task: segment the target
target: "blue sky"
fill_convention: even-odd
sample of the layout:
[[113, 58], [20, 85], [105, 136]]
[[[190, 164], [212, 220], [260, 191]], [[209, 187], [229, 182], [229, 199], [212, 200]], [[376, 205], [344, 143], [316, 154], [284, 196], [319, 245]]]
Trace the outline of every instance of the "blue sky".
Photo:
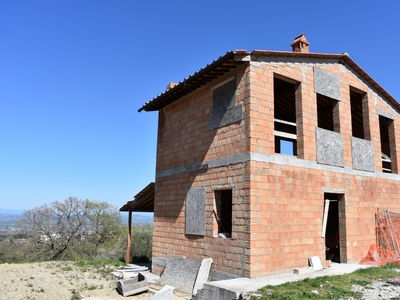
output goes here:
[[216, 0], [190, 1], [104, 1], [100, 0], [36, 1], [0, 0], [0, 208], [27, 209], [71, 196], [107, 202], [120, 207], [154, 179], [156, 147], [157, 113], [136, 112], [142, 105], [162, 92], [170, 81], [178, 82], [230, 50], [243, 49], [250, 51], [258, 49], [291, 51], [290, 45], [297, 34], [306, 33], [312, 52], [333, 53], [346, 53], [394, 97], [400, 101], [399, 77], [400, 61], [398, 55], [400, 48], [400, 1], [273, 1], [254, 0], [249, 2]]

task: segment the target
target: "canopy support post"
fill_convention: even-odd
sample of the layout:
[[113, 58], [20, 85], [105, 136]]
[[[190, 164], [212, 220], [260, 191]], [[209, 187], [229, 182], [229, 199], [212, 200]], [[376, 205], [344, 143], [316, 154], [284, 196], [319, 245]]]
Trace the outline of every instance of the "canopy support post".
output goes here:
[[128, 264], [130, 263], [131, 245], [131, 234], [132, 216], [132, 212], [133, 211], [129, 210], [128, 225], [127, 245], [126, 259], [125, 260], [126, 264]]

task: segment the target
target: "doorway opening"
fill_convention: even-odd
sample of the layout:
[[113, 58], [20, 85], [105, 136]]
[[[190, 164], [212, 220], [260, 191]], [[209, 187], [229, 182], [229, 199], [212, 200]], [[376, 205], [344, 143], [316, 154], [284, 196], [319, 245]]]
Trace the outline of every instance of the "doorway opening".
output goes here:
[[343, 194], [324, 193], [324, 209], [323, 226], [322, 235], [325, 239], [325, 250], [326, 260], [331, 260], [332, 262], [343, 263], [347, 263], [346, 242], [346, 233], [345, 210], [345, 202]]

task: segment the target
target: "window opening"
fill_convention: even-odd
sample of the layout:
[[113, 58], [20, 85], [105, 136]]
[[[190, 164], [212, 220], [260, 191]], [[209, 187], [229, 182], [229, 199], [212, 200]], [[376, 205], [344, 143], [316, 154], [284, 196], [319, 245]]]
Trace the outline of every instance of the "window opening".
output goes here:
[[228, 238], [230, 238], [232, 233], [232, 190], [219, 190], [215, 192], [215, 208], [214, 213], [215, 217], [218, 227], [218, 236]]
[[385, 117], [381, 116], [379, 116], [380, 137], [381, 145], [382, 170], [382, 172], [387, 173], [392, 173], [391, 156], [390, 137], [389, 130], [392, 125], [393, 127], [393, 121]]
[[352, 136], [355, 137], [362, 139], [365, 139], [364, 129], [363, 114], [363, 106], [362, 104], [364, 96], [359, 93], [355, 92], [354, 90], [350, 90], [351, 115], [352, 127]]
[[317, 109], [318, 127], [324, 129], [337, 132], [340, 132], [339, 113], [339, 101], [333, 99], [322, 95], [317, 93]]
[[296, 118], [296, 90], [298, 85], [278, 78], [274, 78], [274, 124], [275, 146], [275, 153], [278, 153], [292, 155], [297, 155], [297, 141]]

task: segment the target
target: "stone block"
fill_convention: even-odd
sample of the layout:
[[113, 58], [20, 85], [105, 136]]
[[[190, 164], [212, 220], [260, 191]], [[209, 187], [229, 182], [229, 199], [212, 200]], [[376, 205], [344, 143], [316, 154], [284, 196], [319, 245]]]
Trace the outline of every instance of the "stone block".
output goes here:
[[186, 211], [185, 215], [186, 219], [186, 224], [185, 233], [191, 235], [205, 235], [205, 211], [206, 189], [204, 188], [192, 188], [188, 190], [186, 200]]
[[167, 285], [165, 285], [156, 293], [152, 296], [146, 299], [147, 300], [176, 300], [176, 298], [173, 292], [174, 288], [174, 287]]
[[314, 67], [314, 88], [316, 93], [323, 95], [336, 100], [341, 100], [340, 93], [340, 78], [337, 74], [321, 69]]
[[351, 137], [352, 147], [352, 155], [353, 169], [367, 171], [374, 172], [374, 154], [372, 142], [367, 140], [361, 139], [355, 137]]
[[195, 295], [196, 295], [198, 290], [203, 288], [204, 285], [208, 280], [210, 273], [212, 262], [213, 261], [212, 258], [207, 258], [202, 260], [197, 277], [195, 283], [192, 294]]
[[160, 278], [160, 284], [166, 284], [171, 285], [183, 291], [188, 293], [192, 293], [197, 275], [198, 274], [202, 259], [187, 259], [167, 258], [166, 266], [164, 271]]
[[318, 127], [316, 128], [317, 150], [317, 162], [321, 164], [344, 167], [344, 150], [342, 134], [340, 133], [327, 130]]

